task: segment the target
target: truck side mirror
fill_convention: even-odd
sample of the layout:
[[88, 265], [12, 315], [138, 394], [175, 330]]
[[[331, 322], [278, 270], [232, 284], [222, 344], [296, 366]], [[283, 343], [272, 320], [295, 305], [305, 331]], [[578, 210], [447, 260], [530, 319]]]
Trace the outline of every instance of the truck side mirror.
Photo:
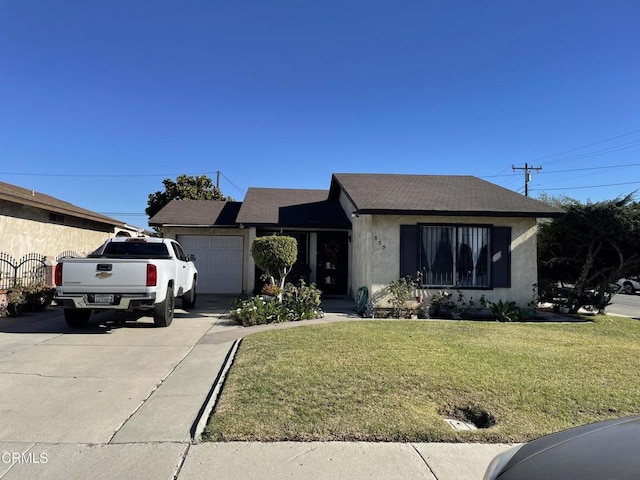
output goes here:
[[187, 257], [188, 261], [193, 262], [197, 261], [196, 260], [196, 258], [194, 254], [188, 254]]

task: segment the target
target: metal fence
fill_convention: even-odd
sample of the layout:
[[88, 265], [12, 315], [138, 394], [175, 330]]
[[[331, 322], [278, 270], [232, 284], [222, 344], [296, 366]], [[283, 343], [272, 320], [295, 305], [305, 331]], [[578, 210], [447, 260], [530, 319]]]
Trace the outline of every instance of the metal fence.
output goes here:
[[4, 252], [0, 252], [0, 290], [4, 290], [14, 288], [18, 286], [30, 286], [52, 283], [51, 270], [55, 264], [64, 258], [83, 258], [87, 254], [82, 254], [71, 250], [67, 250], [57, 255], [54, 262], [48, 261], [45, 255], [37, 253], [30, 253], [18, 259], [9, 254]]
[[19, 286], [31, 286], [45, 283], [47, 279], [47, 271], [46, 256], [41, 254], [33, 253], [25, 255], [18, 260], [6, 253], [0, 252], [0, 289], [10, 289]]
[[76, 252], [71, 250], [67, 250], [67, 251], [62, 252], [56, 256], [56, 262], [59, 262], [61, 259], [66, 258], [81, 258], [85, 256], [85, 255]]

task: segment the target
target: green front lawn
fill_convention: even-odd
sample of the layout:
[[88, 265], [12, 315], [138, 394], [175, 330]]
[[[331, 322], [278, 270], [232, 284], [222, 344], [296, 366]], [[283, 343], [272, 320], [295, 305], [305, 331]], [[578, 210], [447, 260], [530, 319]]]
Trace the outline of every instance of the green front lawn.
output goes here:
[[[355, 321], [271, 331], [246, 337], [241, 345], [216, 408], [205, 431], [205, 438], [214, 441], [247, 440], [251, 441], [336, 440], [440, 442], [520, 442], [554, 431], [581, 424], [640, 412], [640, 321], [620, 317], [600, 316], [593, 322], [556, 324], [455, 321]], [[455, 431], [443, 421], [442, 417], [480, 420], [493, 425], [473, 432]]]

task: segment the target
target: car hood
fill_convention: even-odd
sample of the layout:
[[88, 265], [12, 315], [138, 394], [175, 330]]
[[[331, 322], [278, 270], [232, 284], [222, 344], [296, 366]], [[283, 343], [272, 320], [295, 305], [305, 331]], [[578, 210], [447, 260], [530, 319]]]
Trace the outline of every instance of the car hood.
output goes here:
[[605, 480], [637, 480], [640, 476], [640, 415], [577, 427], [542, 437], [523, 445], [504, 467], [502, 474], [498, 476], [498, 480], [552, 480], [556, 479]]

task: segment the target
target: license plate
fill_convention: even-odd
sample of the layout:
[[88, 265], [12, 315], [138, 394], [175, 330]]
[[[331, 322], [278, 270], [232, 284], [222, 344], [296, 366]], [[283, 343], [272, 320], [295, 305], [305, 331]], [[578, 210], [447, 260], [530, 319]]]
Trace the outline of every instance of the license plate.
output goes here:
[[106, 304], [110, 304], [113, 303], [114, 299], [114, 295], [96, 294], [94, 297], [94, 303]]

